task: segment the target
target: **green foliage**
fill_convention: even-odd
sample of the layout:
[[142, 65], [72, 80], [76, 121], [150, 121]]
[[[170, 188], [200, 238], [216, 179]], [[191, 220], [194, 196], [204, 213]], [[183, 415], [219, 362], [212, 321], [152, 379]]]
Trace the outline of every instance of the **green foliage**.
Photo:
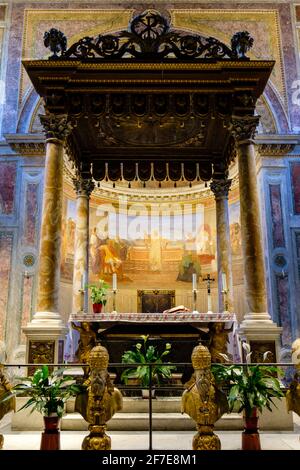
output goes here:
[[100, 279], [98, 285], [96, 284], [89, 284], [85, 286], [89, 288], [91, 292], [90, 297], [93, 304], [101, 304], [105, 305], [107, 301], [106, 299], [107, 293], [109, 286], [104, 280]]
[[[155, 365], [152, 366], [152, 384], [156, 381], [159, 385], [161, 379], [170, 379], [172, 370], [176, 370], [176, 366], [168, 365], [163, 364], [165, 356], [169, 355], [171, 348], [171, 343], [166, 343], [164, 352], [159, 353], [156, 346], [150, 345], [148, 347], [148, 341], [149, 335], [142, 335], [143, 343], [137, 343], [134, 350], [125, 351], [122, 357], [122, 362], [129, 364], [140, 364], [138, 366], [126, 369], [122, 372], [121, 379], [127, 384], [129, 378], [137, 378], [143, 387], [148, 387], [150, 382], [150, 367], [144, 364], [150, 363]], [[166, 364], [171, 364], [167, 362]]]
[[282, 374], [282, 370], [275, 366], [261, 365], [236, 365], [216, 364], [212, 366], [212, 372], [218, 385], [228, 391], [227, 398], [230, 411], [240, 412], [244, 410], [246, 416], [251, 416], [252, 411], [256, 408], [261, 412], [265, 406], [272, 412], [271, 403], [275, 406], [272, 400], [273, 397], [280, 398], [284, 395], [280, 387], [280, 383], [275, 374]]
[[72, 377], [64, 376], [63, 373], [64, 369], [59, 369], [50, 374], [47, 364], [36, 370], [33, 376], [29, 377], [18, 377], [22, 382], [15, 385], [11, 390], [14, 395], [20, 395], [31, 398], [19, 409], [21, 410], [32, 406], [31, 412], [36, 410], [45, 416], [49, 416], [54, 413], [61, 417], [64, 411], [64, 403], [71, 397], [83, 392], [82, 386], [75, 383]]

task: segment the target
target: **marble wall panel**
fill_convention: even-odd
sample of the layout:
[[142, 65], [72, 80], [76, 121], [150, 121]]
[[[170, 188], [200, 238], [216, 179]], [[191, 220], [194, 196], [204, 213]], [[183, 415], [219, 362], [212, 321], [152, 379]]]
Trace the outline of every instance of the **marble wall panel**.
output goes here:
[[282, 337], [282, 346], [290, 347], [292, 340], [292, 334], [291, 319], [289, 297], [289, 280], [288, 275], [276, 275], [277, 301], [278, 316], [278, 320], [279, 326], [283, 326]]
[[28, 183], [26, 188], [25, 201], [25, 211], [23, 233], [23, 244], [30, 246], [34, 246], [36, 242], [37, 233], [38, 211], [39, 204], [38, 203], [39, 187], [39, 183]]
[[290, 168], [291, 172], [292, 190], [293, 202], [294, 214], [296, 215], [300, 215], [300, 162], [292, 162]]
[[282, 212], [281, 197], [281, 193], [280, 184], [269, 184], [270, 200], [271, 207], [272, 227], [273, 248], [281, 247], [285, 247], [285, 242], [283, 224]]
[[14, 206], [15, 190], [16, 182], [17, 166], [15, 162], [10, 162], [2, 161], [0, 164], [0, 215], [11, 215], [14, 210]]
[[9, 289], [10, 284], [11, 264], [12, 255], [13, 239], [13, 232], [6, 232], [2, 231], [4, 232], [0, 232], [0, 257], [1, 261], [0, 266], [0, 287], [1, 285], [0, 294], [0, 340], [4, 339], [5, 332], [5, 328], [7, 312]]
[[295, 235], [296, 254], [297, 263], [297, 267], [299, 282], [300, 280], [300, 232], [296, 232]]
[[[34, 277], [32, 276], [33, 275], [29, 276], [24, 275], [22, 279], [22, 303], [21, 324], [21, 328], [27, 325], [31, 318], [32, 301], [33, 287], [33, 281]], [[21, 343], [25, 343], [26, 341], [26, 337], [21, 331]]]

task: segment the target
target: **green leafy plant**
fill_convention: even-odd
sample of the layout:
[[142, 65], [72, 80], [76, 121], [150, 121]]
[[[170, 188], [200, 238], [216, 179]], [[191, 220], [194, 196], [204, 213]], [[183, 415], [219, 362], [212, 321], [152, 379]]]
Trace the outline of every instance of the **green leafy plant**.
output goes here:
[[[275, 405], [272, 398], [280, 398], [284, 396], [280, 386], [280, 382], [276, 375], [283, 375], [282, 370], [276, 366], [264, 365], [261, 364], [253, 365], [249, 363], [245, 365], [216, 364], [212, 366], [212, 372], [217, 383], [220, 386], [227, 392], [227, 398], [229, 406], [229, 411], [239, 412], [244, 411], [246, 417], [250, 417], [255, 409], [262, 411], [264, 407], [272, 411], [271, 405]], [[248, 347], [247, 362], [251, 355], [250, 349], [249, 345], [245, 345]], [[268, 352], [264, 354], [264, 362], [266, 359]]]
[[107, 301], [106, 299], [107, 293], [109, 286], [104, 280], [100, 279], [97, 286], [97, 284], [88, 284], [86, 287], [90, 289], [91, 292], [90, 297], [93, 304], [100, 304], [105, 305]]
[[171, 377], [172, 370], [176, 370], [176, 366], [168, 365], [169, 363], [163, 364], [165, 356], [166, 356], [170, 353], [171, 347], [171, 343], [166, 343], [164, 351], [159, 353], [156, 346], [148, 344], [149, 335], [142, 335], [143, 343], [139, 343], [135, 344], [134, 350], [125, 351], [122, 357], [122, 362], [129, 364], [139, 364], [138, 366], [129, 368], [124, 370], [120, 378], [127, 384], [129, 378], [137, 378], [143, 387], [148, 387], [150, 382], [150, 367], [144, 364], [150, 363], [153, 364], [152, 369], [152, 382], [160, 383], [161, 379], [170, 379]]
[[72, 377], [66, 376], [63, 375], [64, 369], [58, 369], [50, 373], [47, 365], [43, 365], [42, 368], [37, 369], [33, 375], [29, 377], [21, 377], [17, 378], [22, 382], [13, 386], [10, 392], [0, 401], [4, 401], [11, 398], [12, 394], [18, 396], [30, 397], [28, 400], [20, 409], [21, 410], [25, 408], [32, 407], [31, 412], [35, 410], [39, 412], [44, 416], [48, 416], [55, 414], [60, 417], [63, 415], [65, 402], [71, 397], [83, 392], [82, 386], [75, 383]]

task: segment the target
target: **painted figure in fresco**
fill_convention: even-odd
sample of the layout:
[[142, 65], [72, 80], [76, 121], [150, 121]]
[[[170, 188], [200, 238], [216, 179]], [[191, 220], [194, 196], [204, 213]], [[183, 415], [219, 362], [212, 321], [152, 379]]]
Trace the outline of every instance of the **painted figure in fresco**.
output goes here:
[[197, 278], [201, 277], [201, 266], [198, 259], [196, 255], [192, 253], [184, 253], [181, 262], [179, 266], [179, 272], [177, 277], [177, 281], [192, 282], [192, 276], [195, 272], [197, 274]]
[[119, 273], [121, 268], [122, 262], [117, 256], [114, 248], [114, 244], [113, 240], [108, 239], [106, 244], [100, 245], [99, 249], [100, 255], [100, 274], [108, 274]]
[[100, 241], [97, 234], [97, 229], [98, 228], [94, 227], [91, 234], [90, 239], [90, 245], [89, 243], [90, 249], [90, 257], [91, 269], [94, 274], [98, 274], [100, 270], [100, 254], [98, 249], [100, 242]]
[[238, 255], [242, 253], [241, 231], [241, 228], [239, 223], [236, 222], [230, 225], [230, 241], [232, 253], [234, 255]]
[[66, 246], [66, 255], [70, 254], [74, 254], [75, 236], [75, 232], [76, 224], [74, 220], [70, 217], [69, 217], [67, 221], [66, 232], [66, 241], [67, 239]]
[[211, 236], [210, 229], [209, 225], [205, 224], [201, 225], [196, 235], [196, 250], [198, 255], [201, 254], [213, 254], [212, 238]]
[[155, 272], [162, 272], [162, 249], [165, 248], [166, 244], [161, 237], [157, 229], [154, 229], [151, 234], [152, 235], [145, 240], [146, 245], [149, 249], [149, 267], [150, 271]]

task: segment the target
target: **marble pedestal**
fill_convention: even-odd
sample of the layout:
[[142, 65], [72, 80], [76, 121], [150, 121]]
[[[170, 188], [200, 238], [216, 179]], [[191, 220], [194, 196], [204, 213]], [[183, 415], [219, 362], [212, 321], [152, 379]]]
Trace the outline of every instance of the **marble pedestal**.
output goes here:
[[268, 360], [270, 362], [278, 362], [280, 357], [280, 336], [282, 332], [282, 327], [278, 327], [277, 324], [269, 320], [265, 321], [261, 320], [244, 320], [240, 325], [238, 332], [240, 341], [249, 343], [252, 352], [251, 362], [263, 362], [263, 354], [267, 351], [271, 351], [272, 355], [269, 355]]
[[[27, 324], [27, 326], [22, 329], [26, 337], [26, 362], [34, 364], [49, 363], [63, 363], [64, 353], [64, 347], [65, 337], [68, 330], [63, 323], [59, 314], [57, 314], [50, 312], [41, 312], [35, 314], [35, 315], [31, 322]], [[30, 367], [27, 373], [30, 373], [34, 370]]]

